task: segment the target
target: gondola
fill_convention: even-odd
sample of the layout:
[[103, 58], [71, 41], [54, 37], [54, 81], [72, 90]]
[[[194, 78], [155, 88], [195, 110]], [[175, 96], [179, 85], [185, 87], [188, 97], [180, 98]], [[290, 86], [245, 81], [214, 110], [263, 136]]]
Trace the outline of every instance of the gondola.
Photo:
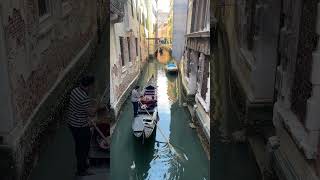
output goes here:
[[153, 76], [147, 84], [147, 85], [143, 90], [143, 97], [139, 103], [138, 111], [138, 115], [133, 119], [132, 126], [133, 133], [135, 137], [145, 139], [149, 138], [153, 133], [153, 132], [156, 127], [158, 121], [157, 100], [157, 91], [156, 87]]

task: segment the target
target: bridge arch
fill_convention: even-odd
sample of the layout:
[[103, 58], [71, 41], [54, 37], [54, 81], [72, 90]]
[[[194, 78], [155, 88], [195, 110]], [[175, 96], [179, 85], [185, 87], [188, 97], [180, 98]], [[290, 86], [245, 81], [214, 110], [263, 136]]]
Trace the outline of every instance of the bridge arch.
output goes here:
[[157, 52], [161, 49], [159, 48], [169, 51], [170, 55], [172, 51], [172, 45], [170, 44], [159, 44], [161, 45], [157, 45], [155, 48], [154, 53], [156, 56]]

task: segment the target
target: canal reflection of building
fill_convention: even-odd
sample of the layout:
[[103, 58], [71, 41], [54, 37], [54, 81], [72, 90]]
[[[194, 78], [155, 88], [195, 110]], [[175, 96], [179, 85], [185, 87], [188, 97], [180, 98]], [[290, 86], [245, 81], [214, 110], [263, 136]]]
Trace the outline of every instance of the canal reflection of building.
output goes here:
[[177, 86], [176, 82], [177, 80], [177, 76], [173, 74], [167, 73], [166, 74], [166, 75], [168, 79], [168, 84], [167, 93], [169, 97], [170, 102], [174, 103], [177, 99]]
[[157, 154], [156, 151], [155, 147], [156, 143], [155, 136], [156, 138], [156, 129], [155, 129], [151, 137], [147, 139], [143, 142], [143, 145], [141, 140], [136, 140], [136, 138], [134, 143], [133, 144], [134, 146], [133, 151], [134, 149], [133, 157], [134, 159], [133, 160], [135, 163], [135, 167], [133, 170], [134, 178], [141, 179], [143, 179], [148, 175], [144, 172], [152, 167], [150, 165], [154, 158], [155, 158], [154, 155]]
[[164, 48], [162, 55], [159, 53], [157, 54], [157, 58], [160, 63], [163, 64], [167, 64], [171, 59], [170, 53], [165, 49]]

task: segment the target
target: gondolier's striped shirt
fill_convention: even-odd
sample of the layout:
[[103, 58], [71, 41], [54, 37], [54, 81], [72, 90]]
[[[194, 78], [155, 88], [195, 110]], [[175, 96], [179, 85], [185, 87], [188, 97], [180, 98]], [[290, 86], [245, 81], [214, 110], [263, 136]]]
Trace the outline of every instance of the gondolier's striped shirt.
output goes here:
[[90, 99], [86, 92], [82, 89], [80, 87], [76, 87], [78, 88], [73, 89], [70, 96], [70, 100], [68, 108], [67, 115], [68, 124], [73, 127], [83, 127], [88, 126], [88, 122], [89, 118], [88, 110], [90, 103]]

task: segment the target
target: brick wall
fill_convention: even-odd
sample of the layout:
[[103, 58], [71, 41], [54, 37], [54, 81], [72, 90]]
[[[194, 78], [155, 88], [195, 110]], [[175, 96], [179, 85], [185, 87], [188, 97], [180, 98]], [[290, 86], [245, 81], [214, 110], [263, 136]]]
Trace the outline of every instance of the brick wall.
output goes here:
[[70, 62], [79, 52], [89, 40], [93, 37], [96, 32], [97, 27], [96, 12], [95, 5], [87, 5], [94, 2], [87, 0], [82, 0], [77, 3], [71, 3], [72, 9], [68, 17], [59, 18], [55, 14], [57, 2], [53, 3], [52, 14], [49, 18], [42, 22], [39, 21], [36, 1], [28, 0], [23, 5], [23, 7], [14, 7], [8, 10], [9, 14], [4, 26], [6, 34], [8, 61], [8, 66], [11, 86], [13, 94], [13, 104], [16, 116], [15, 117], [17, 123], [25, 124], [37, 106]]
[[17, 113], [21, 120], [26, 121], [30, 116], [43, 97], [53, 85], [57, 79], [60, 73], [62, 73], [73, 57], [75, 57], [81, 48], [88, 42], [89, 38], [92, 38], [92, 32], [87, 34], [79, 35], [59, 41], [52, 43], [47, 51], [42, 54], [42, 59], [45, 59], [48, 63], [40, 65], [39, 68], [31, 73], [30, 77], [26, 81], [15, 69], [15, 62], [9, 62], [9, 71], [11, 72], [11, 76], [12, 86], [14, 94], [14, 101], [15, 109]]

